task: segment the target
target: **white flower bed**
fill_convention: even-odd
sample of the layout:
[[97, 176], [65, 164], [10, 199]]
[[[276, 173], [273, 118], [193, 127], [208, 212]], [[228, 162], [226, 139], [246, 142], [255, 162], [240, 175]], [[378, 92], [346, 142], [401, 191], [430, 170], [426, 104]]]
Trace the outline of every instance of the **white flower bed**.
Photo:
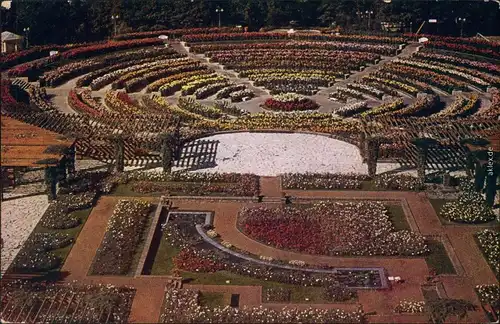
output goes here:
[[[322, 173], [328, 172], [333, 173], [346, 173], [367, 174], [367, 165], [362, 163], [362, 158], [357, 147], [351, 144], [319, 135], [303, 134], [261, 133], [234, 133], [230, 134], [220, 134], [205, 138], [205, 140], [219, 140], [215, 162], [217, 166], [210, 168], [204, 168], [199, 172], [210, 172], [249, 173], [264, 176], [276, 176], [283, 173], [303, 173], [307, 172]], [[399, 168], [399, 163], [379, 163], [376, 173], [381, 173]]]
[[296, 93], [281, 93], [283, 94], [278, 94], [274, 96], [273, 97], [274, 100], [281, 102], [294, 102], [303, 100], [308, 99], [304, 96]]
[[49, 205], [47, 195], [35, 196], [4, 201], [1, 203], [1, 235], [3, 242], [3, 246], [1, 252], [1, 272], [5, 272], [42, 216]]
[[358, 101], [356, 102], [350, 103], [335, 109], [334, 110], [335, 113], [341, 116], [348, 116], [364, 111], [368, 109], [368, 105], [366, 101]]

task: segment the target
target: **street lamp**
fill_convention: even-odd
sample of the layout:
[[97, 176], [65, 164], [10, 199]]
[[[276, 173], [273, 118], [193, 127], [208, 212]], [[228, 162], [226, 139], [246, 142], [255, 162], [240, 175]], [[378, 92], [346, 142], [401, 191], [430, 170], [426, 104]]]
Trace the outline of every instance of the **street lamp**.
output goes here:
[[26, 44], [26, 48], [30, 47], [29, 46], [29, 34], [30, 28], [28, 27], [24, 28], [23, 30], [25, 34]]
[[371, 15], [375, 12], [371, 11], [367, 11], [365, 12], [368, 16], [368, 29], [372, 28], [371, 27]]
[[117, 20], [119, 19], [119, 15], [117, 13], [116, 15], [112, 15], [111, 18], [113, 22], [114, 30], [113, 36], [116, 36], [117, 32]]
[[466, 18], [464, 18], [458, 17], [457, 19], [457, 23], [460, 23], [460, 37], [463, 37], [463, 26], [466, 21]]
[[222, 8], [218, 7], [217, 6], [216, 11], [218, 14], [218, 25], [220, 29], [221, 26], [221, 14], [224, 10]]

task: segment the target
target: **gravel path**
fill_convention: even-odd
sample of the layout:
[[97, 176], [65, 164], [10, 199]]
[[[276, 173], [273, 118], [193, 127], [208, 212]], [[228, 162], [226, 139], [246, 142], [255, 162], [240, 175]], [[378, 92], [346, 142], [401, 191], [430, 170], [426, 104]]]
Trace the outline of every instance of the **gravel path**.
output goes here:
[[[288, 172], [312, 172], [353, 173], [367, 174], [367, 165], [362, 163], [362, 158], [357, 147], [348, 143], [318, 135], [301, 134], [245, 133], [215, 135], [204, 139], [207, 140], [219, 140], [219, 144], [216, 156], [216, 166], [212, 168], [202, 169], [201, 172], [223, 172], [252, 173], [263, 176], [272, 176]], [[399, 168], [399, 164], [393, 163], [383, 163], [378, 165], [378, 174]]]
[[1, 203], [1, 234], [3, 242], [3, 246], [1, 252], [1, 272], [5, 272], [30, 234], [37, 224], [48, 206], [48, 200], [47, 195], [39, 195], [35, 196], [4, 201]]

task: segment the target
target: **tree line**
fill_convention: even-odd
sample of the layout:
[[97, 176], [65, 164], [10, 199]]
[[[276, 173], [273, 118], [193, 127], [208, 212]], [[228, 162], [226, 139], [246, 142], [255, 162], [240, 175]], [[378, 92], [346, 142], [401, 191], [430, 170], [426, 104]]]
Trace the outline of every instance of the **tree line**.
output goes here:
[[[500, 30], [500, 13], [499, 4], [493, 1], [475, 0], [394, 0], [390, 3], [380, 0], [12, 0], [10, 10], [2, 8], [1, 17], [2, 30], [7, 30], [23, 35], [25, 28], [29, 27], [30, 44], [70, 43], [105, 39], [113, 34], [115, 22], [118, 33], [165, 29], [217, 26], [219, 21], [219, 13], [216, 8], [224, 9], [220, 14], [221, 26], [247, 26], [249, 31], [256, 31], [263, 27], [284, 27], [339, 26], [344, 30], [369, 32], [380, 31], [382, 22], [401, 22], [405, 32], [416, 31], [422, 22], [437, 18], [438, 24], [426, 24], [421, 32], [446, 35], [459, 35], [462, 28], [464, 35], [474, 35], [478, 32], [487, 35], [498, 35]], [[117, 14], [119, 18], [113, 21], [112, 16]]]

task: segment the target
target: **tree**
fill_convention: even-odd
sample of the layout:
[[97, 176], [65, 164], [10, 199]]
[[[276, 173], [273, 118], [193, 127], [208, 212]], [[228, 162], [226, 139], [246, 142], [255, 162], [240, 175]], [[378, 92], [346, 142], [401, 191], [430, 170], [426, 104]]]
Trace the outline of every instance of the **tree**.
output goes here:
[[487, 173], [485, 193], [486, 193], [486, 202], [488, 206], [492, 207], [494, 206], [497, 189], [497, 180], [499, 176], [500, 172], [500, 166], [498, 162], [494, 162], [491, 166], [489, 164], [488, 169], [489, 169]]
[[423, 137], [419, 138], [416, 138], [411, 141], [418, 149], [418, 153], [417, 168], [418, 176], [422, 184], [425, 183], [425, 171], [429, 149], [430, 148], [437, 145], [439, 143], [435, 139]]
[[478, 193], [479, 192], [483, 190], [487, 172], [486, 170], [486, 166], [488, 158], [488, 151], [484, 150], [477, 150], [479, 151], [475, 151], [472, 153], [475, 164], [475, 172], [474, 177], [475, 189]]
[[124, 139], [123, 135], [119, 134], [113, 138], [115, 149], [115, 170], [120, 173], [124, 171]]
[[175, 148], [174, 146], [175, 140], [172, 134], [168, 133], [164, 134], [160, 135], [162, 146], [161, 145], [162, 162], [163, 172], [170, 173], [171, 171], [172, 165], [172, 161], [173, 153]]
[[369, 177], [373, 178], [376, 174], [377, 163], [379, 155], [379, 150], [381, 142], [381, 139], [377, 137], [370, 137], [365, 139], [365, 154], [367, 161], [368, 169], [368, 173]]

